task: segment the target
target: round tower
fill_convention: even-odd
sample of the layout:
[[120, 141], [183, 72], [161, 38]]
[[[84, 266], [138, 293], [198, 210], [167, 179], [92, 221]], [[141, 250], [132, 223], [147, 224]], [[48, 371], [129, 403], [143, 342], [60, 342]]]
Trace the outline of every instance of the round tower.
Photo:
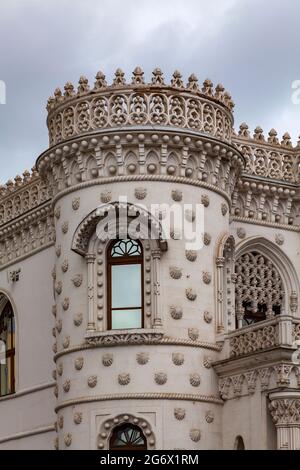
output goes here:
[[[170, 84], [166, 84], [161, 69], [155, 69], [150, 83], [146, 83], [143, 70], [135, 68], [131, 83], [127, 83], [123, 72], [118, 68], [112, 84], [108, 85], [102, 71], [97, 74], [94, 86], [90, 87], [85, 77], [80, 78], [77, 91], [71, 83], [66, 83], [63, 94], [58, 88], [47, 103], [50, 148], [40, 156], [37, 162], [38, 171], [52, 188], [56, 233], [56, 240], [53, 276], [55, 335], [54, 353], [56, 386], [57, 440], [55, 444], [59, 449], [212, 449], [221, 448], [222, 401], [219, 396], [217, 378], [211, 364], [218, 358], [223, 333], [234, 326], [232, 299], [234, 276], [232, 270], [233, 242], [229, 235], [231, 195], [244, 164], [242, 155], [231, 142], [233, 123], [231, 97], [220, 84], [215, 87], [206, 79], [200, 89], [196, 75], [191, 75], [186, 86], [179, 72], [175, 72]], [[120, 240], [112, 235], [114, 226], [106, 219], [111, 210], [116, 216], [116, 226], [123, 210], [130, 222], [141, 206], [148, 215], [153, 204], [178, 205], [187, 218], [195, 223], [195, 205], [203, 205], [204, 215], [203, 248], [190, 249], [185, 238], [171, 226], [168, 234], [161, 229], [164, 214], [160, 211], [155, 222], [157, 237], [147, 238], [144, 232], [135, 240], [126, 233]], [[110, 233], [109, 240], [101, 236]]]

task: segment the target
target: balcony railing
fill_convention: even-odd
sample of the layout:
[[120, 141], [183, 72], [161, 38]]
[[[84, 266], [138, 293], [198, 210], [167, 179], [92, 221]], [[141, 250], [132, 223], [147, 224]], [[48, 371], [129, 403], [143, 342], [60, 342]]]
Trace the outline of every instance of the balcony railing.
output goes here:
[[230, 357], [235, 358], [248, 355], [262, 351], [264, 351], [278, 347], [284, 347], [293, 348], [295, 340], [300, 340], [300, 320], [296, 319], [292, 317], [283, 315], [275, 318], [251, 325], [233, 332], [228, 335], [230, 352]]

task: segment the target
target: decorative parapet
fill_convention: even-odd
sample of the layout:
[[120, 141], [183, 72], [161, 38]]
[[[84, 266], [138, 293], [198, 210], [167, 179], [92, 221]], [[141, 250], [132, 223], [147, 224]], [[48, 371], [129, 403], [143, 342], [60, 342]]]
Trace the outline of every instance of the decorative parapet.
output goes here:
[[245, 173], [260, 178], [266, 178], [274, 180], [278, 180], [293, 184], [300, 184], [300, 170], [299, 166], [300, 158], [300, 140], [295, 148], [293, 147], [290, 135], [286, 132], [280, 142], [277, 137], [277, 133], [273, 128], [269, 133], [268, 139], [263, 135], [263, 131], [259, 126], [255, 129], [253, 137], [251, 137], [247, 124], [242, 123], [238, 135], [233, 136], [233, 141], [244, 156], [246, 161]]
[[23, 174], [23, 178], [19, 176], [16, 176], [14, 182], [10, 179], [5, 185], [0, 187], [0, 227], [13, 220], [21, 216], [31, 210], [34, 209], [50, 200], [51, 196], [51, 187], [48, 187], [41, 179], [36, 169], [33, 169], [31, 174], [27, 170]]
[[49, 98], [47, 108], [50, 146], [79, 135], [90, 133], [96, 130], [132, 126], [170, 126], [205, 133], [230, 143], [233, 123], [232, 110], [234, 105], [229, 94], [222, 85], [217, 85], [215, 90], [210, 80], [205, 80], [200, 90], [197, 77], [193, 74], [189, 77], [187, 85], [184, 85], [181, 75], [177, 70], [174, 74], [170, 84], [166, 84], [161, 70], [157, 68], [153, 72], [151, 83], [145, 83], [143, 71], [138, 67], [134, 70], [131, 83], [126, 83], [123, 70], [117, 69], [112, 85], [108, 85], [103, 72], [98, 72], [94, 86], [91, 89], [85, 76], [80, 78], [77, 92], [71, 83], [67, 83], [64, 88], [64, 94], [58, 87], [55, 91], [54, 96]]
[[43, 205], [32, 211], [28, 214], [21, 217], [16, 221], [12, 221], [8, 224], [0, 228], [0, 269], [15, 263], [49, 246], [53, 245], [55, 238], [54, 222], [51, 204], [49, 203]]
[[234, 331], [228, 335], [230, 351], [229, 353], [231, 358], [236, 358], [256, 353], [278, 347], [293, 347], [293, 342], [300, 337], [300, 321], [288, 316], [278, 316], [274, 319], [265, 321]]

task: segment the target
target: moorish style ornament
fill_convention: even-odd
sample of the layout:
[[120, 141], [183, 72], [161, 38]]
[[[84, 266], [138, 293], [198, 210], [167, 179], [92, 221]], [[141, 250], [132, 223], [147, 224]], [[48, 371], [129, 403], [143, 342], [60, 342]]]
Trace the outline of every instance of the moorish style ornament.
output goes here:
[[72, 281], [75, 287], [77, 287], [77, 288], [81, 286], [83, 280], [83, 276], [82, 274], [79, 274], [75, 275], [72, 279]]
[[174, 415], [177, 420], [181, 421], [185, 418], [186, 414], [186, 413], [185, 409], [181, 408], [175, 408], [174, 411]]
[[163, 372], [156, 372], [154, 378], [155, 376], [155, 382], [159, 385], [164, 385], [167, 381], [167, 374]]
[[195, 373], [191, 374], [190, 375], [190, 383], [193, 387], [197, 387], [199, 386], [201, 382], [201, 378], [199, 374]]
[[73, 418], [75, 424], [78, 425], [82, 423], [82, 416], [83, 416], [82, 412], [75, 412]]
[[172, 360], [175, 365], [179, 366], [183, 364], [184, 362], [184, 355], [181, 353], [173, 353], [172, 356]]
[[100, 198], [102, 203], [109, 203], [112, 199], [112, 192], [110, 191], [104, 191], [103, 193], [102, 191]]
[[190, 288], [187, 288], [186, 291], [186, 295], [187, 299], [191, 301], [195, 301], [197, 297], [197, 294], [194, 289]]
[[130, 378], [130, 374], [128, 373], [122, 373], [124, 374], [119, 374], [118, 377], [118, 383], [123, 386], [125, 386], [129, 384], [131, 379]]
[[112, 353], [109, 353], [105, 354], [102, 358], [102, 364], [106, 367], [110, 367], [113, 363], [113, 355]]
[[199, 332], [198, 328], [189, 328], [188, 330], [188, 334], [189, 338], [193, 341], [197, 341], [199, 337]]
[[149, 353], [143, 352], [139, 352], [141, 353], [137, 353], [136, 357], [137, 361], [138, 364], [143, 365], [147, 364], [149, 361]]
[[176, 279], [180, 279], [182, 276], [182, 269], [178, 267], [174, 266], [170, 266], [169, 270], [170, 276], [171, 278]]
[[201, 438], [201, 431], [198, 429], [192, 429], [189, 434], [192, 441], [195, 442], [199, 442]]
[[204, 283], [208, 285], [209, 284], [211, 283], [212, 277], [210, 273], [205, 271], [205, 272], [202, 273], [202, 278]]
[[238, 238], [243, 239], [246, 237], [246, 230], [244, 228], [240, 227], [238, 228], [237, 229], [237, 234]]
[[171, 316], [174, 320], [178, 320], [182, 318], [183, 314], [182, 309], [180, 307], [172, 306], [170, 308], [170, 312]]
[[140, 188], [136, 188], [134, 193], [136, 198], [136, 199], [141, 200], [145, 199], [147, 195], [147, 190], [146, 188], [138, 187]]
[[87, 382], [89, 387], [92, 388], [96, 387], [98, 380], [97, 376], [95, 375], [88, 377], [88, 382]]
[[213, 319], [213, 317], [211, 313], [207, 311], [205, 311], [203, 315], [204, 319], [206, 323], [211, 323]]
[[73, 321], [75, 326], [79, 327], [82, 323], [83, 319], [83, 314], [81, 313], [79, 313], [74, 316], [74, 320]]
[[81, 370], [83, 367], [84, 363], [84, 359], [83, 357], [79, 357], [75, 359], [74, 366], [76, 370]]
[[72, 203], [72, 207], [74, 211], [77, 211], [79, 209], [80, 205], [80, 197], [77, 197], [73, 199]]
[[277, 245], [281, 246], [283, 245], [285, 240], [283, 234], [276, 234], [275, 236], [275, 240], [276, 244], [279, 244]]
[[186, 252], [185, 252], [187, 260], [191, 261], [192, 262], [196, 261], [197, 257], [197, 251], [195, 250], [186, 250]]

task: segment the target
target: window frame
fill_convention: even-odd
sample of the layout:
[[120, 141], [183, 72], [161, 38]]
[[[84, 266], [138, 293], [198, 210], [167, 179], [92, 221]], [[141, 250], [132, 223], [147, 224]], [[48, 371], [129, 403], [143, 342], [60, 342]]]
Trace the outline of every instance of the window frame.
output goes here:
[[[115, 239], [110, 242], [107, 247], [106, 254], [106, 264], [107, 286], [107, 329], [111, 331], [122, 329], [126, 330], [143, 329], [145, 324], [144, 317], [145, 313], [144, 302], [144, 250], [143, 245], [139, 240], [131, 239], [139, 245], [141, 250], [141, 254], [137, 256], [131, 256], [129, 255], [113, 257], [111, 255], [111, 250], [114, 245], [118, 242], [122, 241], [124, 239]], [[141, 326], [133, 328], [112, 328], [112, 310], [137, 310], [137, 307], [112, 308], [112, 267], [121, 265], [141, 265], [141, 274], [140, 278], [141, 284]]]
[[[108, 447], [110, 451], [144, 451], [148, 450], [148, 446], [147, 439], [143, 432], [142, 428], [141, 427], [131, 423], [123, 423], [113, 428], [112, 433], [109, 440], [109, 445]], [[140, 433], [140, 437], [144, 439], [144, 444], [139, 446], [133, 446], [128, 445], [120, 446], [113, 445], [113, 440], [114, 442], [117, 438], [117, 434], [121, 431], [127, 429], [125, 428], [130, 428], [139, 432]]]
[[10, 375], [11, 391], [7, 393], [1, 394], [1, 373], [0, 376], [0, 398], [15, 394], [16, 390], [16, 381], [15, 370], [16, 352], [15, 343], [16, 327], [15, 316], [13, 307], [10, 301], [7, 296], [3, 294], [7, 301], [0, 314], [0, 319], [6, 315], [11, 313], [10, 320], [10, 326], [12, 329], [13, 333], [11, 337], [11, 344], [9, 349], [5, 349], [5, 355], [6, 365], [8, 368], [8, 361], [10, 361], [10, 367], [9, 369]]

